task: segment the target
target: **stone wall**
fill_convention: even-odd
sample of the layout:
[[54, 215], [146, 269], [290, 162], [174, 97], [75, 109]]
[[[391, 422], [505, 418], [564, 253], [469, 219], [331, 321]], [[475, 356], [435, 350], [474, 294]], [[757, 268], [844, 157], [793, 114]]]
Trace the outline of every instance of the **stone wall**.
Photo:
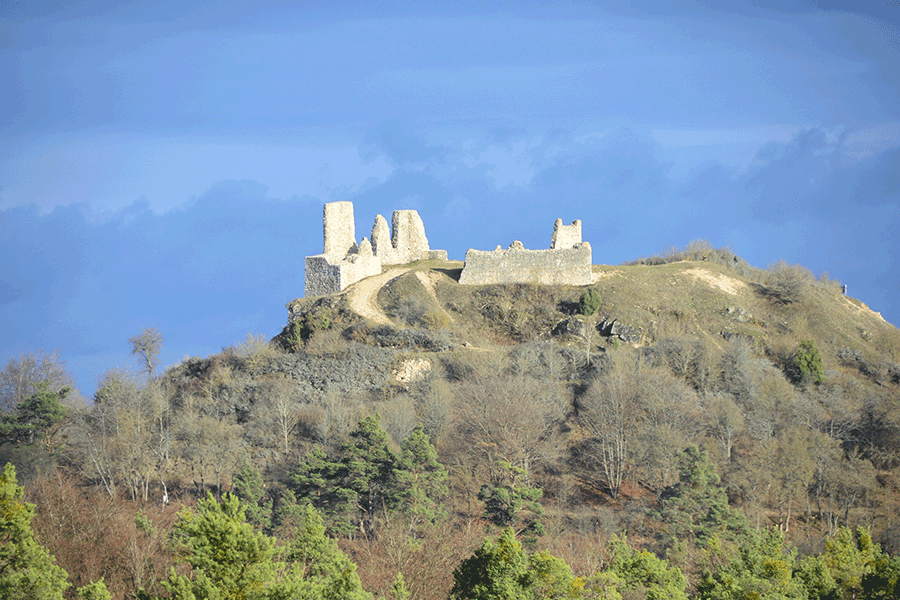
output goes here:
[[324, 255], [344, 257], [356, 243], [355, 238], [355, 230], [354, 211], [352, 202], [346, 201], [326, 203], [323, 209], [324, 215], [323, 219], [324, 229]]
[[563, 224], [561, 219], [556, 219], [554, 226], [554, 230], [551, 239], [551, 249], [566, 249], [571, 248], [582, 242], [582, 224], [580, 220], [573, 221], [572, 224], [567, 226]]
[[389, 231], [386, 219], [381, 215], [377, 215], [371, 233], [373, 252], [382, 260], [382, 264], [387, 265], [405, 264], [419, 260], [436, 259], [443, 260], [447, 259], [446, 251], [430, 249], [422, 219], [415, 210], [397, 210], [393, 212], [391, 229]]
[[520, 242], [514, 242], [509, 249], [499, 249], [491, 251], [468, 250], [459, 283], [466, 285], [502, 284], [517, 283], [531, 283], [549, 285], [590, 285], [592, 281], [591, 274], [592, 254], [590, 244], [582, 241], [567, 249], [529, 250], [523, 248]]
[[306, 257], [305, 296], [313, 296], [337, 293], [359, 280], [381, 273], [383, 265], [402, 264], [423, 259], [447, 259], [446, 250], [430, 250], [421, 218], [415, 210], [394, 210], [392, 222], [393, 231], [389, 231], [386, 220], [377, 214], [373, 228], [371, 244], [365, 237], [358, 245], [355, 240], [355, 227], [353, 205], [350, 201], [326, 203], [323, 208], [324, 250], [322, 255]]

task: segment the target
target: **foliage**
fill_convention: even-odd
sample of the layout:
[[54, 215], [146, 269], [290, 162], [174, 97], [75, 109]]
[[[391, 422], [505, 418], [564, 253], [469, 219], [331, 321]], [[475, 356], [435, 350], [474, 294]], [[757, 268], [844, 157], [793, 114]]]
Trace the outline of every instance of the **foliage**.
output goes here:
[[822, 356], [814, 340], [805, 340], [800, 342], [799, 346], [791, 359], [791, 370], [795, 380], [798, 383], [806, 384], [810, 383], [821, 384], [825, 382], [825, 371]]
[[7, 414], [13, 412], [24, 400], [37, 392], [37, 386], [42, 383], [46, 384], [48, 389], [55, 390], [74, 387], [74, 383], [70, 374], [66, 371], [64, 362], [60, 357], [59, 352], [47, 353], [42, 351], [24, 353], [18, 357], [10, 358], [0, 373], [0, 414]]
[[623, 590], [639, 593], [637, 597], [643, 597], [649, 600], [687, 600], [685, 592], [687, 581], [680, 569], [670, 565], [664, 560], [647, 551], [637, 551], [630, 546], [625, 538], [614, 535], [610, 537], [609, 548], [612, 558], [608, 570], [624, 581]]
[[714, 536], [734, 540], [746, 532], [746, 523], [743, 514], [731, 508], [724, 490], [720, 485], [720, 480], [706, 454], [695, 446], [690, 446], [679, 454], [679, 481], [665, 490], [661, 499], [658, 517], [665, 525], [665, 543], [670, 546], [684, 540], [689, 540], [704, 544]]
[[66, 572], [56, 564], [54, 559], [35, 538], [31, 526], [35, 506], [23, 501], [23, 488], [17, 485], [14, 465], [7, 463], [0, 478], [0, 597], [9, 600], [61, 600], [68, 585]]
[[165, 585], [174, 599], [195, 600], [205, 599], [264, 600], [298, 599], [365, 600], [370, 597], [363, 592], [353, 564], [338, 550], [334, 541], [326, 538], [321, 520], [312, 508], [308, 507], [294, 539], [285, 546], [276, 546], [273, 539], [258, 531], [245, 521], [243, 507], [237, 497], [227, 494], [220, 503], [210, 495], [198, 504], [197, 513], [183, 512], [176, 524], [173, 537], [186, 561], [192, 568], [191, 576], [179, 575], [173, 570]]
[[315, 312], [306, 312], [298, 319], [291, 324], [290, 341], [293, 350], [296, 351], [312, 338], [318, 332], [325, 331], [331, 327], [332, 321], [332, 316], [329, 310], [325, 309]]
[[404, 441], [399, 457], [390, 449], [386, 432], [382, 429], [377, 417], [366, 417], [349, 436], [332, 459], [318, 448], [309, 452], [292, 475], [295, 493], [301, 501], [310, 502], [324, 513], [332, 531], [349, 536], [356, 530], [364, 534], [372, 533], [376, 516], [382, 511], [402, 510], [420, 521], [433, 521], [440, 517], [439, 501], [447, 494], [447, 471], [438, 461], [433, 447], [420, 427]]
[[237, 471], [233, 477], [232, 493], [245, 503], [245, 513], [249, 522], [256, 527], [263, 531], [270, 531], [272, 526], [272, 499], [266, 497], [265, 487], [262, 475], [257, 467], [251, 463], [245, 462]]
[[196, 513], [185, 511], [181, 513], [173, 533], [173, 539], [185, 561], [192, 567], [191, 576], [177, 574], [174, 570], [164, 585], [175, 599], [192, 600], [196, 598], [231, 598], [242, 600], [267, 597], [283, 565], [277, 561], [277, 552], [272, 540], [252, 527], [245, 519], [243, 506], [236, 496], [226, 494], [220, 503], [211, 494], [199, 502]]
[[436, 451], [422, 427], [417, 427], [402, 443], [395, 470], [395, 475], [400, 491], [399, 502], [404, 513], [419, 524], [431, 524], [444, 520], [447, 515], [446, 509], [442, 502], [449, 495], [448, 474], [446, 469], [439, 459]]
[[697, 598], [701, 600], [752, 600], [759, 598], [807, 599], [806, 580], [794, 576], [794, 570], [796, 550], [792, 550], [787, 547], [782, 533], [774, 528], [748, 536], [734, 556], [728, 557], [718, 537], [710, 539], [706, 551], [716, 568], [705, 570], [697, 587]]
[[54, 438], [68, 410], [61, 402], [70, 392], [70, 388], [63, 388], [55, 392], [50, 390], [46, 382], [41, 382], [36, 385], [35, 392], [19, 404], [14, 414], [4, 415], [0, 421], [0, 431], [5, 439], [24, 444], [30, 445], [40, 440], [48, 452], [52, 451]]
[[285, 549], [285, 558], [290, 566], [289, 575], [296, 581], [303, 581], [302, 586], [297, 586], [301, 592], [297, 597], [302, 599], [343, 600], [370, 600], [370, 595], [364, 592], [355, 565], [338, 547], [335, 541], [325, 535], [325, 528], [318, 512], [312, 506], [308, 505], [302, 509], [298, 528]]
[[579, 299], [578, 311], [580, 315], [591, 316], [597, 313], [601, 307], [602, 301], [600, 294], [595, 288], [589, 288], [583, 292]]
[[802, 299], [806, 287], [815, 281], [813, 274], [807, 269], [799, 265], [790, 265], [783, 260], [769, 267], [765, 282], [765, 293], [771, 298], [777, 302], [784, 305], [796, 303]]
[[485, 503], [484, 515], [487, 520], [500, 527], [515, 527], [519, 534], [544, 534], [544, 527], [540, 520], [545, 511], [539, 502], [543, 494], [542, 489], [527, 485], [528, 473], [504, 461], [500, 461], [499, 468], [507, 474], [503, 482], [483, 484], [477, 498]]
[[487, 538], [478, 550], [470, 557], [462, 562], [454, 571], [454, 585], [451, 591], [451, 598], [457, 600], [469, 599], [473, 600], [558, 599], [574, 597], [578, 592], [571, 570], [564, 561], [545, 552], [534, 553], [530, 556], [523, 550], [511, 528], [506, 528], [495, 542]]

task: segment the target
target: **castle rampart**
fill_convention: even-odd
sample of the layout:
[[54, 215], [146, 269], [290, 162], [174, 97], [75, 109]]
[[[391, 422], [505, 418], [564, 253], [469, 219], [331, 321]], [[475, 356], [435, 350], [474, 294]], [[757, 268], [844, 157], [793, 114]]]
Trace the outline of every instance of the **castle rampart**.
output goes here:
[[592, 253], [590, 245], [586, 242], [580, 242], [570, 248], [556, 249], [528, 250], [521, 247], [521, 243], [514, 242], [509, 249], [500, 249], [492, 251], [467, 250], [465, 264], [459, 280], [459, 284], [470, 285], [524, 283], [532, 283], [548, 285], [591, 285], [591, 269]]
[[592, 283], [591, 271], [592, 251], [590, 245], [581, 239], [582, 228], [580, 219], [569, 225], [563, 225], [561, 219], [556, 219], [550, 249], [526, 250], [520, 241], [514, 241], [506, 251], [498, 247], [493, 251], [468, 250], [459, 283], [466, 285], [502, 284], [517, 283], [533, 283], [549, 285], [588, 285]]

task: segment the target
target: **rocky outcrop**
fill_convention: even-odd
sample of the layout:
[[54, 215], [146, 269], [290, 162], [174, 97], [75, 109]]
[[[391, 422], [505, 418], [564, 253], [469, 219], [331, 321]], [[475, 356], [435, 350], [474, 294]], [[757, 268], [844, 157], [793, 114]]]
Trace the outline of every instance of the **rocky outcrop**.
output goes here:
[[635, 344], [641, 342], [642, 331], [638, 328], [629, 325], [615, 319], [607, 317], [600, 324], [598, 328], [601, 334], [607, 337], [615, 337], [624, 342]]

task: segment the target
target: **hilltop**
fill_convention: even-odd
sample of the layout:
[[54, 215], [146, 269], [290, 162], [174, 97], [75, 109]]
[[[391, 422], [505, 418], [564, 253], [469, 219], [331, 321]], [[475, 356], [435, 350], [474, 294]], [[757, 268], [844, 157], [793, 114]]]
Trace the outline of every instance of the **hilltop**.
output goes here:
[[[644, 259], [628, 265], [593, 265], [593, 286], [603, 300], [598, 315], [591, 323], [598, 333], [590, 338], [590, 352], [602, 352], [622, 344], [645, 348], [665, 339], [691, 336], [721, 351], [726, 341], [740, 338], [746, 340], [756, 352], [782, 363], [801, 340], [815, 340], [830, 368], [845, 367], [850, 356], [862, 363], [897, 360], [900, 349], [900, 332], [862, 302], [843, 293], [840, 283], [815, 276], [802, 267], [780, 264], [768, 269], [753, 268], [731, 254], [722, 260], [660, 260]], [[459, 347], [483, 347], [549, 340], [584, 351], [586, 339], [579, 324], [579, 335], [565, 335], [568, 323], [577, 318], [578, 299], [588, 286], [548, 286], [533, 284], [465, 286], [457, 284], [463, 263], [456, 261], [422, 261], [409, 265], [384, 269], [383, 274], [355, 283], [342, 293], [318, 298], [299, 298], [288, 304], [289, 321], [302, 327], [317, 320], [328, 320], [327, 330], [340, 330], [349, 337], [366, 323], [400, 329], [415, 329], [442, 336]], [[289, 346], [292, 324], [277, 339]]]
[[[386, 595], [398, 570], [420, 598], [447, 598], [454, 569], [500, 526], [511, 526], [528, 546], [563, 558], [576, 574], [591, 574], [609, 563], [616, 535], [628, 532], [628, 544], [654, 552], [685, 573], [696, 598], [711, 540], [719, 540], [721, 556], [734, 556], [748, 532], [777, 531], [804, 556], [820, 556], [845, 527], [865, 526], [888, 553], [900, 553], [900, 332], [838, 284], [794, 264], [756, 269], [732, 253], [697, 242], [684, 249], [622, 265], [592, 265], [589, 285], [459, 284], [462, 262], [433, 259], [390, 266], [335, 293], [288, 302], [288, 326], [271, 340], [253, 335], [213, 356], [190, 358], [145, 381], [118, 370], [105, 374], [93, 405], [74, 411], [39, 436], [41, 443], [9, 442], [1, 450], [36, 487], [36, 528], [69, 573], [85, 572], [83, 545], [115, 545], [123, 530], [136, 541], [152, 535], [120, 515], [115, 540], [79, 518], [74, 497], [108, 511], [150, 511], [160, 531], [170, 531], [174, 512], [153, 510], [164, 493], [172, 502], [192, 506], [207, 493], [234, 492], [248, 504], [247, 520], [270, 536], [289, 531], [302, 504], [311, 503], [358, 567], [364, 588]], [[153, 532], [154, 570], [164, 573], [177, 559]], [[68, 514], [83, 533], [62, 535], [55, 514]], [[111, 574], [107, 583], [121, 591], [135, 584]]]

